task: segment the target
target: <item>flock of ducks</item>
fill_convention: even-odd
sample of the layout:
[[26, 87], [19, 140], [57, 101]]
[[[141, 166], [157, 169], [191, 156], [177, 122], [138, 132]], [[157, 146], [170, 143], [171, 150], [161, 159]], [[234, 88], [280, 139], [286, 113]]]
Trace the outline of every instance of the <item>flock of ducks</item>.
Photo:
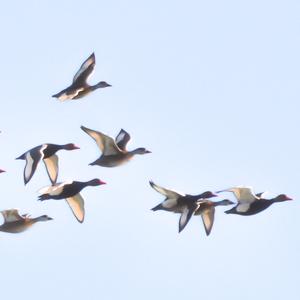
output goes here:
[[[221, 206], [236, 205], [224, 213], [228, 214], [235, 214], [247, 216], [256, 214], [266, 209], [270, 206], [275, 203], [293, 200], [285, 194], [281, 194], [274, 198], [270, 199], [264, 198], [264, 193], [255, 194], [250, 187], [239, 186], [215, 192], [207, 191], [197, 195], [193, 195], [182, 193], [162, 187], [150, 180], [150, 186], [156, 191], [165, 197], [164, 201], [151, 209], [154, 211], [162, 210], [180, 214], [179, 223], [179, 233], [185, 228], [192, 216], [201, 215], [206, 234], [209, 235], [213, 227], [215, 211], [215, 207]], [[40, 190], [38, 200], [43, 201], [51, 199], [58, 200], [65, 199], [71, 210], [78, 222], [83, 223], [85, 216], [84, 200], [80, 193], [85, 187], [105, 185], [105, 182], [99, 179], [92, 179], [86, 182], [76, 181], [69, 181], [57, 183], [59, 165], [59, 161], [57, 153], [60, 150], [76, 150], [80, 148], [72, 143], [61, 145], [46, 143], [35, 147], [27, 151], [15, 159], [26, 160], [23, 176], [25, 185], [31, 180], [40, 162], [43, 161], [51, 183], [51, 185]], [[142, 147], [132, 150], [127, 150], [126, 146], [131, 137], [124, 129], [121, 129], [115, 139], [101, 132], [82, 126], [81, 129], [86, 133], [95, 141], [101, 152], [100, 157], [93, 162], [89, 164], [104, 167], [117, 167], [129, 161], [136, 155], [141, 155], [150, 153], [152, 152]], [[86, 82], [94, 69], [95, 65], [95, 55], [93, 53], [85, 60], [75, 75], [70, 86], [53, 96], [61, 101], [72, 100], [81, 98], [93, 91], [99, 88], [111, 87], [111, 85], [102, 80], [95, 85], [90, 85]], [[38, 222], [53, 220], [50, 216], [44, 215], [34, 218], [27, 214], [20, 215], [17, 209], [1, 210], [4, 222], [0, 227], [0, 231], [11, 233], [19, 233], [25, 231], [34, 224]], [[210, 199], [215, 197], [224, 192], [232, 192], [237, 200], [237, 204], [227, 199], [219, 201], [213, 201]], [[6, 171], [0, 169], [0, 173]]]

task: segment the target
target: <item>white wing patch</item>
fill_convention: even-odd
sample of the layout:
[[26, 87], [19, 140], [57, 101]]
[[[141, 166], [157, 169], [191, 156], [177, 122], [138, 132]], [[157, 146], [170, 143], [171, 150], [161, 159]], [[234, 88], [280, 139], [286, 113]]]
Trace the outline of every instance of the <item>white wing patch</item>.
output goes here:
[[84, 207], [84, 201], [81, 195], [79, 193], [72, 197], [66, 198], [66, 200], [70, 207], [73, 213], [77, 220], [81, 223], [84, 221], [85, 212]]
[[24, 174], [26, 181], [28, 181], [31, 176], [32, 173], [34, 160], [33, 159], [31, 156], [30, 152], [27, 152], [26, 155], [26, 164]]
[[233, 192], [239, 203], [251, 203], [258, 199], [253, 192], [253, 191], [251, 187], [234, 187], [223, 191]]
[[53, 184], [56, 183], [57, 178], [58, 174], [58, 156], [55, 154], [50, 157], [46, 158], [43, 160], [47, 170], [48, 175], [50, 179]]
[[62, 192], [64, 186], [70, 184], [72, 184], [73, 181], [65, 181], [67, 182], [58, 183], [54, 185], [48, 186], [47, 186], [43, 188], [38, 191], [39, 195], [46, 194], [53, 195], [51, 196], [58, 195]]

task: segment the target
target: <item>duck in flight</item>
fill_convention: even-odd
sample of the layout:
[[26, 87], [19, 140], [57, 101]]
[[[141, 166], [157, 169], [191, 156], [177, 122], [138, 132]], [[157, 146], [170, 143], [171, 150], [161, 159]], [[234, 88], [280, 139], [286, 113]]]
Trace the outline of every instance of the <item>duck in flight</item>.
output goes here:
[[38, 222], [53, 220], [52, 218], [47, 216], [48, 215], [43, 215], [35, 218], [31, 218], [28, 214], [20, 215], [17, 209], [8, 209], [10, 210], [5, 210], [1, 211], [1, 213], [4, 219], [4, 223], [0, 226], [0, 231], [10, 233], [19, 233], [24, 231], [31, 227], [34, 224]]
[[107, 184], [99, 179], [93, 179], [85, 182], [77, 181], [70, 181], [59, 183], [57, 183], [54, 185], [43, 188], [39, 191], [40, 194], [38, 200], [42, 201], [50, 199], [58, 200], [65, 199], [72, 211], [78, 222], [83, 223], [85, 214], [84, 204], [84, 200], [81, 195], [80, 192], [82, 189], [88, 186], [97, 186]]
[[230, 214], [235, 214], [247, 216], [256, 214], [266, 209], [273, 204], [276, 203], [292, 200], [293, 199], [284, 194], [281, 194], [271, 199], [267, 199], [263, 198], [264, 193], [254, 194], [254, 193], [251, 187], [235, 187], [219, 191], [216, 193], [227, 192], [232, 192], [239, 202], [236, 206], [229, 210], [225, 211], [225, 213]]
[[104, 167], [115, 167], [120, 165], [132, 159], [134, 155], [139, 154], [146, 154], [151, 152], [144, 148], [138, 148], [129, 152], [126, 148], [127, 143], [130, 139], [130, 135], [126, 131], [122, 129], [121, 130], [115, 139], [104, 134], [98, 131], [93, 130], [83, 126], [81, 126], [81, 129], [94, 139], [99, 148], [102, 152], [102, 155], [96, 160], [89, 165], [96, 165]]
[[183, 230], [193, 215], [201, 215], [206, 232], [207, 235], [209, 235], [211, 231], [213, 225], [214, 219], [215, 206], [222, 205], [230, 205], [234, 203], [226, 199], [218, 202], [213, 202], [207, 199], [218, 196], [214, 193], [209, 191], [196, 195], [191, 195], [182, 193], [159, 186], [152, 181], [150, 181], [150, 186], [158, 192], [166, 197], [164, 201], [158, 205], [151, 209], [154, 211], [163, 210], [181, 214], [179, 222], [179, 233]]
[[31, 149], [24, 153], [16, 159], [25, 160], [26, 164], [24, 170], [24, 180], [25, 186], [29, 182], [33, 175], [40, 161], [43, 160], [49, 177], [52, 184], [55, 184], [57, 179], [58, 173], [58, 157], [56, 154], [56, 152], [63, 149], [66, 150], [75, 150], [80, 148], [72, 143], [61, 145], [47, 143], [35, 147]]
[[91, 92], [99, 88], [111, 87], [111, 85], [104, 81], [100, 81], [100, 82], [94, 85], [88, 85], [87, 81], [89, 77], [92, 73], [94, 69], [96, 61], [95, 60], [95, 55], [93, 52], [83, 63], [80, 68], [74, 76], [72, 84], [68, 87], [60, 92], [52, 96], [53, 97], [57, 98], [61, 101], [63, 101], [82, 98]]

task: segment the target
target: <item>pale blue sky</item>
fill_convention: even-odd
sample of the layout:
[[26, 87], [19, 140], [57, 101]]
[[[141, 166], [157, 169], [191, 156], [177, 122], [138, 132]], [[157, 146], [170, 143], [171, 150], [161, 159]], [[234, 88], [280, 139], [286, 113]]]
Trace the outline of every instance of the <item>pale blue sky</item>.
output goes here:
[[[0, 167], [8, 171], [1, 175], [1, 209], [19, 208], [22, 213], [47, 214], [54, 218], [53, 222], [42, 223], [19, 235], [0, 234], [2, 297], [29, 299], [106, 299], [174, 299], [266, 300], [299, 299], [300, 238], [299, 199], [299, 156], [300, 34], [300, 1], [87, 1], [29, 1], [3, 2], [0, 13], [2, 85], [1, 128], [1, 150]], [[296, 201], [278, 204], [256, 216], [248, 217], [225, 215], [222, 208], [217, 209], [214, 227], [210, 236], [206, 238], [201, 219], [194, 217], [184, 231], [178, 235], [178, 215], [151, 211], [164, 198], [149, 187], [149, 178], [159, 184], [189, 193], [199, 193], [209, 189], [218, 190], [241, 184], [250, 185], [258, 192], [268, 190], [271, 197], [284, 192]], [[106, 186], [85, 189], [82, 194], [86, 201], [86, 219], [82, 225], [77, 223], [66, 203], [57, 201], [38, 202], [36, 191], [49, 183], [44, 166], [40, 166], [27, 186], [22, 185], [24, 162], [13, 160], [25, 151], [44, 142], [63, 143], [74, 142], [82, 148], [78, 151], [60, 151], [60, 180], [86, 180], [97, 177], [107, 182]], [[132, 135], [131, 148], [143, 146], [154, 152], [150, 155], [136, 157], [132, 162], [119, 168], [110, 169], [87, 166], [100, 155], [95, 143], [80, 129], [80, 124], [115, 136], [122, 127]], [[93, 51], [96, 56], [96, 69], [90, 83], [105, 80], [114, 87], [97, 91], [82, 100], [62, 103], [50, 97], [69, 84], [80, 65]]]

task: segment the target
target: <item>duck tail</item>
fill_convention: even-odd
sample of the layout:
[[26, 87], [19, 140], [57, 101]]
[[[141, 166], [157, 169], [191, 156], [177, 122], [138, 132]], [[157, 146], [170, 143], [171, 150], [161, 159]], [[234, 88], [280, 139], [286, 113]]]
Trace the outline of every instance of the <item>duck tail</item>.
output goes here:
[[156, 206], [151, 209], [152, 211], [163, 210], [164, 210], [164, 206], [163, 208], [162, 204], [160, 204]]

